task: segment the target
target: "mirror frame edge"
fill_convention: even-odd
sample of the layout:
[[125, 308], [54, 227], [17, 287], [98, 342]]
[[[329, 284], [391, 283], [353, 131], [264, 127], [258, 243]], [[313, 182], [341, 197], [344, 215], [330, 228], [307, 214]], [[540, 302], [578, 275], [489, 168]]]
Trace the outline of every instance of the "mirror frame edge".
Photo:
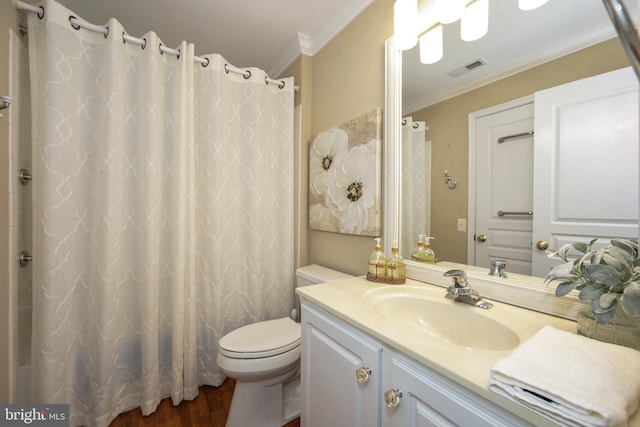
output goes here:
[[385, 109], [384, 113], [385, 129], [384, 174], [384, 198], [383, 215], [384, 221], [383, 236], [383, 243], [387, 245], [395, 239], [399, 239], [401, 218], [397, 208], [401, 202], [399, 197], [401, 189], [399, 174], [400, 174], [401, 159], [398, 153], [398, 141], [401, 141], [401, 129], [399, 125], [401, 114], [401, 91], [402, 77], [401, 70], [402, 58], [401, 51], [395, 48], [393, 36], [385, 41]]
[[[401, 140], [402, 92], [402, 52], [395, 48], [393, 36], [385, 41], [385, 109], [384, 114], [385, 132], [384, 169], [383, 242], [387, 245], [400, 236], [401, 219], [399, 210], [401, 189], [399, 144]], [[471, 271], [467, 272], [471, 284], [485, 297], [520, 307], [569, 319], [575, 320], [579, 312], [587, 307], [586, 303], [578, 299], [575, 294], [559, 298], [549, 286], [545, 286], [540, 278], [532, 278], [531, 282], [499, 278]], [[442, 265], [432, 265], [419, 263], [405, 259], [407, 278], [444, 287], [449, 286], [449, 280], [442, 275], [448, 268]]]

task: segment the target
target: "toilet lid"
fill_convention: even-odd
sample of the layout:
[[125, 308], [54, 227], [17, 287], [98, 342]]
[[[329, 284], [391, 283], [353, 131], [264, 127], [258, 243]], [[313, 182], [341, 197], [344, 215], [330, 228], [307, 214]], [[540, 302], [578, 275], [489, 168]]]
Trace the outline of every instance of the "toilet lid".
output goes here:
[[219, 344], [221, 353], [228, 357], [237, 358], [259, 358], [277, 355], [288, 351], [300, 345], [301, 341], [301, 330], [300, 325], [288, 317], [284, 318], [257, 322], [241, 327], [227, 334], [220, 339]]

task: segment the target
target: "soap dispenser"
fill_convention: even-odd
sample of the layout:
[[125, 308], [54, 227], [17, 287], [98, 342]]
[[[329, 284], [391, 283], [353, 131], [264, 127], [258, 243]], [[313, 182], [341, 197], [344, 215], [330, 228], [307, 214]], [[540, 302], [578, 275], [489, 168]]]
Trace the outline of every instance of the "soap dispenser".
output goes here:
[[418, 238], [417, 246], [412, 253], [411, 258], [412, 256], [412, 260], [417, 261], [421, 261], [425, 254], [424, 251], [424, 245], [423, 241], [424, 235], [419, 235], [419, 240]]
[[387, 259], [386, 272], [387, 283], [396, 284], [401, 284], [405, 283], [406, 279], [405, 274], [405, 266], [404, 261], [401, 257], [399, 253], [398, 245], [397, 240], [394, 240], [392, 246], [390, 255]]
[[378, 282], [384, 281], [386, 277], [386, 261], [384, 253], [380, 242], [381, 238], [375, 238], [376, 244], [374, 250], [370, 256], [369, 261], [369, 268], [367, 274], [367, 280]]
[[435, 239], [432, 237], [425, 237], [424, 250], [424, 256], [422, 260], [424, 262], [432, 264], [436, 264], [437, 260], [436, 255], [432, 248], [430, 246], [430, 240]]

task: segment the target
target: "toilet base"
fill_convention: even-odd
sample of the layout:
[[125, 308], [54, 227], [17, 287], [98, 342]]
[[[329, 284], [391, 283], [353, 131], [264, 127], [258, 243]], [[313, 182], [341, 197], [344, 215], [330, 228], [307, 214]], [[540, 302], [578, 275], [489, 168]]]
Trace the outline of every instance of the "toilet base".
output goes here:
[[230, 411], [226, 423], [226, 427], [245, 427], [249, 426], [272, 427], [279, 427], [300, 416], [301, 399], [300, 378], [296, 372], [286, 374], [278, 383], [273, 380], [259, 382], [244, 382], [236, 380]]

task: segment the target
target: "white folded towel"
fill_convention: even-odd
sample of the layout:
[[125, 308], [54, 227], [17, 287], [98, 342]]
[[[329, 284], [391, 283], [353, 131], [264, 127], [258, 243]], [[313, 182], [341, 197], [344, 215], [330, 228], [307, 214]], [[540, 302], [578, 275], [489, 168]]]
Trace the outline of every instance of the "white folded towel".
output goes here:
[[575, 426], [626, 426], [630, 415], [637, 409], [640, 396], [640, 352], [632, 349], [598, 341], [554, 328], [546, 325], [538, 333], [515, 349], [512, 354], [498, 361], [491, 369], [489, 389], [520, 404], [560, 425]]

